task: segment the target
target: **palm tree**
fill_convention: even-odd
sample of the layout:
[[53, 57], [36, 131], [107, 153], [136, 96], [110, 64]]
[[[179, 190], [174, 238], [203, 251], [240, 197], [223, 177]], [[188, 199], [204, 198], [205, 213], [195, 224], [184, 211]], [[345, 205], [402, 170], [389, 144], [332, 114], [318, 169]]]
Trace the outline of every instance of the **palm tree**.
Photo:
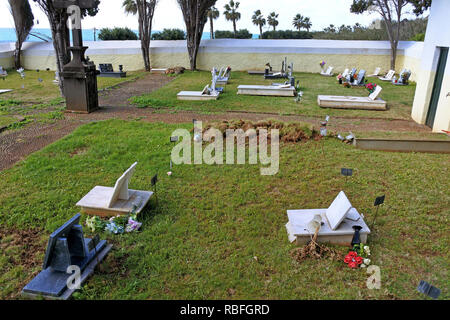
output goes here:
[[152, 24], [156, 6], [159, 0], [123, 0], [122, 6], [127, 14], [137, 15], [138, 19], [139, 29], [139, 38], [141, 42], [141, 49], [143, 57], [146, 72], [151, 70], [150, 55], [150, 45], [152, 28]]
[[260, 39], [262, 39], [262, 28], [265, 24], [266, 26], [266, 20], [259, 9], [254, 12], [254, 16], [253, 14], [252, 19], [253, 24], [259, 27], [260, 33]]
[[307, 31], [308, 32], [309, 32], [312, 26], [312, 22], [311, 22], [309, 17], [305, 17], [303, 21], [303, 26]]
[[207, 11], [207, 15], [210, 21], [210, 35], [211, 39], [214, 39], [214, 28], [213, 21], [217, 19], [219, 19], [218, 18], [220, 14], [219, 10], [215, 7], [213, 6]]
[[137, 8], [136, 1], [134, 0], [124, 0], [122, 6], [124, 9], [125, 13], [135, 15], [137, 12]]
[[276, 29], [276, 25], [277, 27], [279, 23], [277, 19], [279, 15], [274, 12], [273, 12], [267, 17], [267, 21], [269, 25], [273, 27], [273, 31], [277, 30]]
[[300, 14], [298, 14], [294, 17], [293, 21], [293, 25], [299, 32], [301, 29], [304, 25], [304, 17]]
[[236, 25], [236, 21], [240, 20], [241, 16], [241, 14], [236, 10], [239, 8], [240, 2], [235, 2], [232, 0], [230, 0], [229, 4], [224, 5], [225, 11], [224, 13], [226, 20], [234, 22], [233, 23], [234, 36], [236, 36], [237, 32]]

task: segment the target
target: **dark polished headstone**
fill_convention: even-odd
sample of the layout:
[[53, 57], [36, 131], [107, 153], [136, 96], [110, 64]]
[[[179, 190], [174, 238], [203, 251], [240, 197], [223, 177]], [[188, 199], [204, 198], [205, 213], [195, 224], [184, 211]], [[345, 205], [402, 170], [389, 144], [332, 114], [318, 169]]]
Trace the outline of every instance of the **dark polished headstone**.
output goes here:
[[[81, 215], [77, 214], [54, 232], [50, 236], [43, 264], [43, 270], [29, 283], [23, 288], [23, 293], [27, 295], [48, 297], [55, 298], [68, 298], [73, 291], [67, 288], [67, 279], [73, 275], [66, 272], [69, 266], [79, 266], [81, 274], [92, 274], [94, 266], [100, 262], [99, 255], [102, 259], [109, 251], [112, 247], [103, 240], [99, 241], [96, 237], [94, 241], [83, 236], [82, 226], [78, 225]], [[93, 264], [90, 270], [86, 270], [89, 264]]]
[[119, 72], [115, 72], [113, 68], [112, 64], [99, 64], [100, 73], [99, 76], [102, 77], [122, 78], [126, 77], [126, 72], [123, 72], [123, 70], [121, 67]]

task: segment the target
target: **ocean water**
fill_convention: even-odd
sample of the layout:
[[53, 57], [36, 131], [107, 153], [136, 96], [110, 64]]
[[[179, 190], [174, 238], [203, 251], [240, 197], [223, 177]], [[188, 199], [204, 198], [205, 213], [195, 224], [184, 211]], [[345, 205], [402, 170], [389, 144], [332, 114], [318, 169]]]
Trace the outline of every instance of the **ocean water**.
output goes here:
[[[12, 28], [0, 28], [0, 42], [15, 42], [16, 40], [15, 30]], [[83, 40], [88, 41], [94, 41], [94, 29], [83, 29]], [[51, 29], [44, 29], [34, 28], [30, 33], [35, 33], [39, 36], [43, 35], [47, 37], [51, 38]], [[43, 40], [33, 36], [29, 35], [26, 41], [33, 42], [39, 42]], [[204, 32], [202, 38], [205, 40], [210, 39], [210, 32]], [[258, 35], [253, 35], [253, 38], [258, 38]], [[97, 42], [98, 40], [98, 36], [99, 30], [97, 30]], [[155, 30], [151, 33], [159, 32]], [[132, 30], [137, 33], [137, 30]]]

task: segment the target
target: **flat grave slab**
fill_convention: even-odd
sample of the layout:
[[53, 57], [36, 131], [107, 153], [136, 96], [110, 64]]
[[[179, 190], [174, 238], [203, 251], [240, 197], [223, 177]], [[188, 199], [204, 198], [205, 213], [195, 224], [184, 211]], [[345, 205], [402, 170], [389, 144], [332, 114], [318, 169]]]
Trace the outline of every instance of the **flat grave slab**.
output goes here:
[[0, 89], [0, 94], [1, 94], [13, 91], [12, 89]]
[[296, 241], [299, 245], [309, 242], [314, 234], [309, 226], [311, 222], [317, 215], [321, 217], [322, 224], [319, 230], [317, 242], [326, 242], [336, 244], [350, 245], [352, 241], [355, 231], [352, 227], [359, 226], [362, 228], [360, 232], [361, 240], [364, 244], [367, 240], [367, 235], [371, 233], [363, 218], [355, 208], [353, 208], [350, 202], [342, 190], [327, 209], [314, 209], [292, 210], [287, 210], [288, 222], [286, 225], [289, 241], [292, 242]]
[[[354, 208], [350, 217], [351, 218], [345, 217], [336, 230], [332, 230], [326, 218], [326, 213], [327, 209], [307, 209], [303, 210], [287, 210], [287, 213], [289, 221], [286, 225], [290, 243], [295, 241], [299, 245], [303, 245], [310, 241], [313, 235], [307, 228], [307, 224], [313, 219], [315, 215], [321, 215], [322, 219], [324, 223], [319, 231], [317, 241], [321, 243], [328, 243], [342, 245], [348, 245], [351, 243], [354, 233], [353, 226], [357, 225], [362, 227], [360, 234], [362, 243], [366, 243], [368, 234], [370, 234], [370, 230], [359, 213]], [[356, 214], [359, 219], [354, 221]]]
[[239, 85], [238, 88], [238, 93], [236, 94], [245, 95], [268, 96], [284, 96], [291, 97], [295, 96], [296, 91], [295, 87], [291, 86], [287, 87], [279, 86], [274, 86], [252, 85]]
[[128, 189], [130, 196], [129, 200], [116, 200], [110, 208], [108, 205], [108, 199], [110, 199], [114, 191], [114, 188], [108, 187], [96, 186], [75, 205], [81, 207], [82, 211], [90, 215], [109, 216], [113, 216], [119, 214], [126, 214], [132, 212], [134, 204], [138, 205], [134, 212], [140, 213], [149, 201], [154, 192]]
[[201, 91], [182, 91], [177, 94], [177, 99], [180, 100], [197, 100], [201, 101], [206, 100], [217, 100], [219, 97], [219, 92], [213, 93], [209, 95], [205, 94]]
[[379, 98], [374, 100], [373, 100], [368, 97], [339, 96], [334, 96], [318, 95], [318, 103], [320, 107], [325, 108], [348, 109], [376, 110], [380, 110], [384, 111], [387, 110], [387, 102]]
[[133, 211], [138, 214], [144, 209], [154, 192], [128, 189], [128, 185], [137, 163], [134, 163], [116, 182], [115, 186], [113, 188], [100, 186], [95, 187], [76, 204], [78, 206], [86, 213], [91, 215], [106, 216], [112, 216], [129, 213]]
[[150, 73], [155, 74], [165, 74], [168, 69], [166, 68], [152, 68], [150, 72]]

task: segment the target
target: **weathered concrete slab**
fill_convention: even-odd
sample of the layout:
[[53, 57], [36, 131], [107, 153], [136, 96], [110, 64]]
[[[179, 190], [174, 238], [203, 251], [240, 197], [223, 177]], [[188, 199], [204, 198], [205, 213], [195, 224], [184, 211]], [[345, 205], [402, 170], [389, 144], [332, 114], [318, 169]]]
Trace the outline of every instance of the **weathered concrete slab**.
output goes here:
[[354, 139], [353, 145], [359, 149], [370, 150], [390, 151], [397, 152], [413, 152], [436, 153], [450, 153], [450, 140], [413, 140], [403, 139], [405, 140], [397, 139], [371, 139], [369, 138], [361, 139], [357, 138], [359, 139]]
[[155, 74], [165, 74], [168, 69], [166, 68], [160, 68], [158, 69], [151, 69], [150, 73]]
[[[286, 225], [286, 229], [288, 233], [289, 240], [292, 242], [296, 241], [298, 245], [303, 245], [310, 241], [312, 236], [311, 232], [307, 228], [307, 224], [313, 219], [315, 215], [321, 215], [322, 219], [324, 223], [319, 231], [317, 241], [320, 243], [329, 243], [341, 245], [350, 245], [354, 234], [353, 226], [357, 225], [363, 227], [360, 232], [361, 242], [366, 243], [368, 234], [370, 234], [370, 230], [360, 214], [359, 214], [355, 208], [350, 220], [349, 217], [345, 217], [336, 230], [332, 230], [326, 218], [326, 213], [327, 209], [308, 209], [304, 210], [287, 210], [287, 213], [289, 221]], [[356, 214], [359, 218], [356, 222], [354, 219]]]
[[217, 100], [219, 97], [219, 92], [215, 93], [217, 94], [213, 94], [207, 95], [209, 94], [203, 94], [203, 92], [199, 91], [182, 91], [178, 93], [177, 98], [179, 100], [196, 100], [200, 101], [211, 100]]
[[117, 199], [111, 206], [109, 203], [114, 193], [114, 188], [108, 187], [96, 186], [84, 197], [75, 205], [81, 207], [82, 211], [89, 215], [108, 216], [112, 216], [129, 213], [133, 210], [134, 206], [136, 205], [135, 213], [140, 213], [148, 203], [154, 192], [148, 191], [141, 191], [128, 189], [129, 195], [129, 200]]
[[379, 110], [383, 111], [387, 110], [387, 105], [386, 101], [378, 98], [378, 99], [373, 100], [368, 97], [339, 96], [318, 95], [318, 105], [323, 108], [349, 109], [375, 110]]
[[268, 96], [284, 96], [291, 97], [295, 96], [296, 91], [295, 87], [291, 86], [287, 87], [277, 86], [273, 86], [251, 85], [239, 85], [238, 88], [238, 93], [236, 94], [245, 95]]

